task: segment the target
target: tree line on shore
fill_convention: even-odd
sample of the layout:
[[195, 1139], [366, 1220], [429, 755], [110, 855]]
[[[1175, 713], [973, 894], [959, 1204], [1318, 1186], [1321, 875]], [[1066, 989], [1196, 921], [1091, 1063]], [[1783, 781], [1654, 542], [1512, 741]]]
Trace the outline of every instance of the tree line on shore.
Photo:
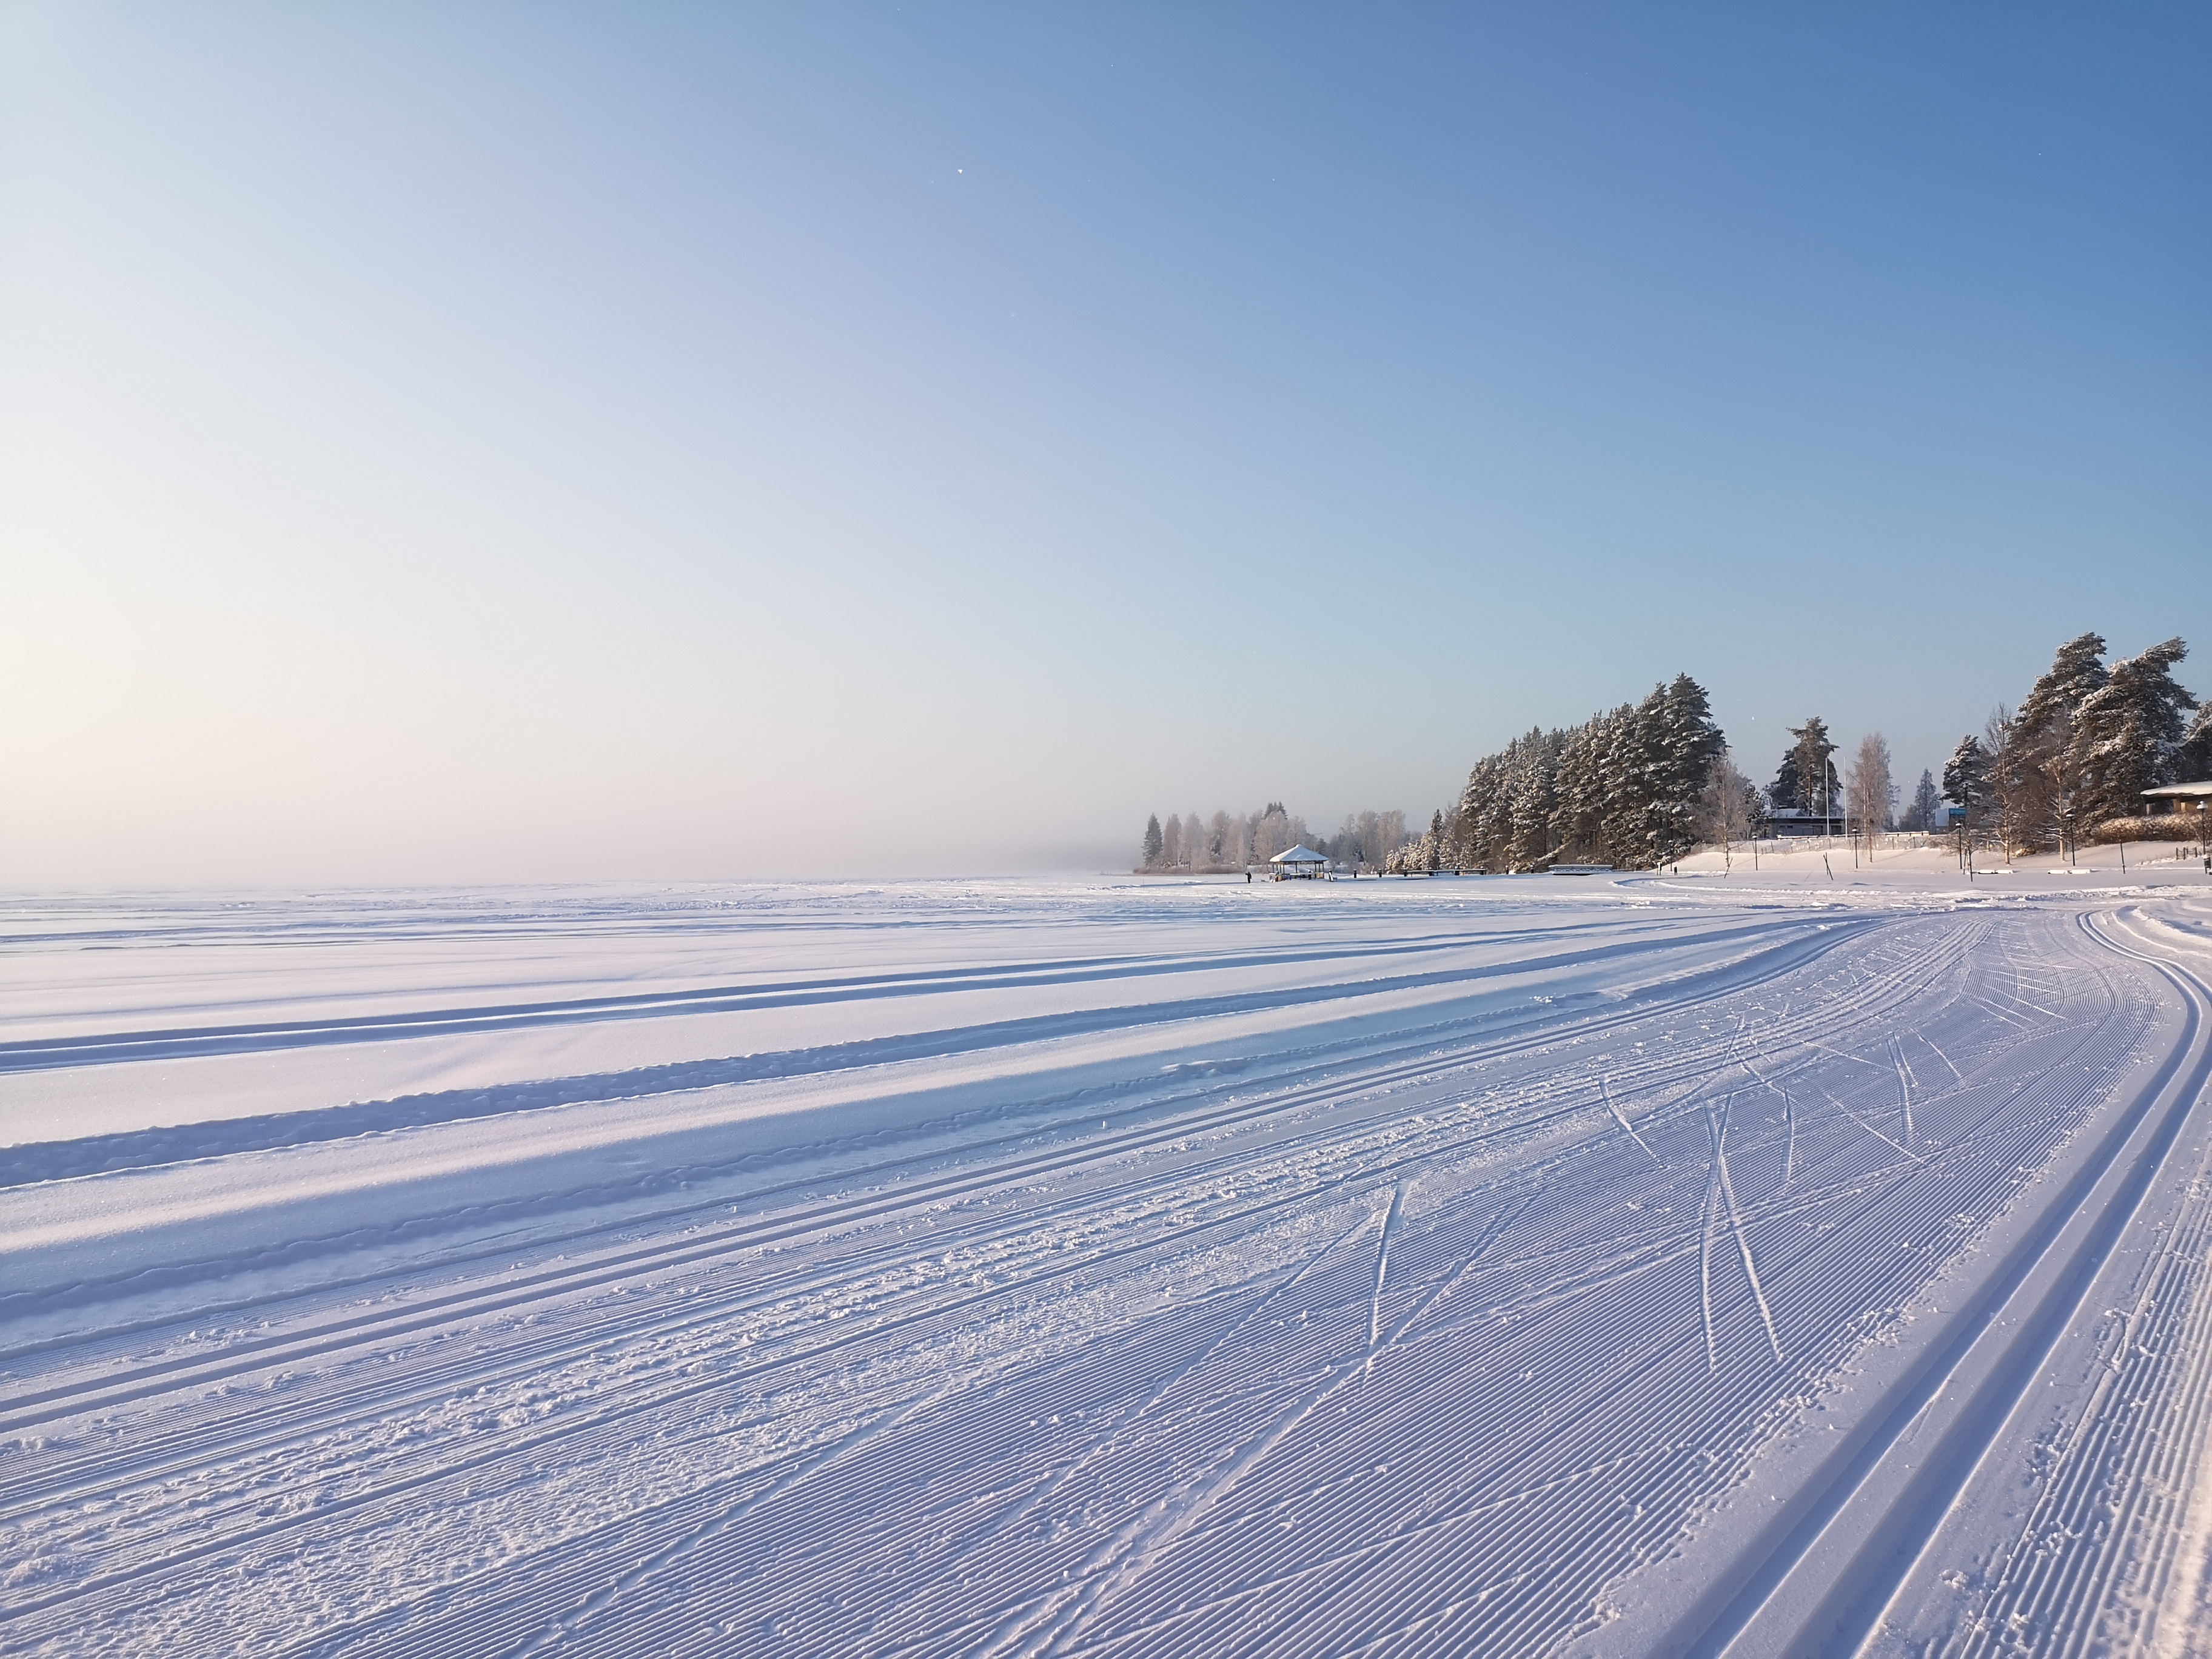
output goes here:
[[1841, 769], [1826, 720], [1815, 714], [1794, 728], [1773, 781], [1762, 788], [1738, 769], [1701, 685], [1686, 674], [1571, 728], [1533, 729], [1475, 763], [1458, 799], [1414, 832], [1400, 811], [1349, 814], [1335, 836], [1316, 836], [1278, 802], [1253, 815], [1151, 818], [1145, 832], [1146, 870], [1236, 871], [1302, 844], [1349, 868], [1407, 875], [1446, 870], [1531, 871], [1577, 862], [1652, 869], [1702, 845], [1725, 845], [1768, 834], [1785, 817], [1852, 833], [1945, 828], [1950, 806], [1964, 807], [1971, 829], [1995, 832], [2014, 854], [2144, 833], [2142, 790], [2212, 775], [2212, 702], [2203, 706], [2172, 677], [2188, 647], [2177, 637], [2106, 667], [2105, 639], [2091, 632], [2068, 642], [2015, 711], [2000, 704], [1980, 733], [1965, 738], [1946, 766], [1941, 787], [1925, 769], [1899, 815], [1889, 745], [1879, 732], [1864, 736]]
[[1680, 857], [1700, 840], [1702, 807], [1711, 773], [1726, 751], [1725, 738], [1711, 719], [1707, 692], [1685, 673], [1636, 703], [1621, 705], [1568, 729], [1532, 730], [1476, 763], [1453, 812], [1432, 825], [1436, 843], [1416, 849], [1419, 866], [1529, 871], [1557, 863], [1608, 863], [1620, 867], [1652, 867]]
[[2105, 638], [2091, 631], [2065, 643], [2015, 709], [1999, 703], [1978, 732], [1964, 737], [1944, 768], [1943, 793], [1965, 811], [1970, 829], [1992, 833], [2009, 854], [2075, 848], [2083, 840], [2140, 839], [2160, 826], [2146, 823], [2143, 791], [2212, 776], [2212, 703], [2203, 704], [2174, 678], [2172, 671], [2188, 654], [2185, 641], [2174, 637], [2106, 665]]
[[1407, 841], [1404, 812], [1397, 810], [1347, 814], [1335, 835], [1322, 836], [1310, 832], [1302, 817], [1290, 813], [1277, 801], [1243, 817], [1218, 810], [1207, 818], [1194, 811], [1186, 816], [1170, 815], [1164, 823], [1156, 814], [1148, 819], [1144, 836], [1142, 870], [1155, 872], [1180, 871], [1189, 874], [1240, 872], [1249, 865], [1265, 865], [1279, 854], [1300, 844], [1348, 867], [1381, 869], [1390, 854]]

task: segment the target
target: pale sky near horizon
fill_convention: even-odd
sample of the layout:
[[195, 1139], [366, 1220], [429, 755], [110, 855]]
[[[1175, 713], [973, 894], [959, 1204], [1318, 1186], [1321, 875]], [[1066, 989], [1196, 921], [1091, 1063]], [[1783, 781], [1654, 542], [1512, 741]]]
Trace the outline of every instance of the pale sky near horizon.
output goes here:
[[2212, 13], [2198, 6], [786, 7], [3, 4], [0, 44], [0, 888], [196, 883], [703, 878], [1127, 866], [1146, 814], [1285, 802], [1322, 830], [1364, 805], [1422, 818], [1515, 732], [1577, 721], [1685, 670], [1702, 681], [1747, 772], [1771, 777], [1788, 723], [1819, 712], [1844, 743], [1884, 730], [1905, 787], [2086, 629], [2126, 653], [2179, 632], [2197, 648], [2180, 678], [2212, 696]]

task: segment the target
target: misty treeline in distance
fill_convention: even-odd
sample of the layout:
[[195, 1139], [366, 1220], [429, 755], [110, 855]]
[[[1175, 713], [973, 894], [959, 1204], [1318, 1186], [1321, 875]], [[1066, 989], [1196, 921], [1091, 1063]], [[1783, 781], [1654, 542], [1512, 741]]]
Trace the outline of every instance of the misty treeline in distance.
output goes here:
[[1278, 854], [1300, 844], [1347, 866], [1381, 869], [1390, 854], [1408, 841], [1403, 811], [1349, 813], [1334, 836], [1316, 836], [1279, 802], [1242, 817], [1218, 810], [1207, 819], [1194, 811], [1185, 816], [1170, 815], [1164, 823], [1156, 815], [1147, 821], [1143, 844], [1143, 869], [1180, 870], [1194, 873], [1240, 872], [1249, 864], [1265, 864]]
[[[1256, 863], [1300, 842], [1341, 865], [1393, 874], [1429, 873], [1442, 870], [1533, 870], [1558, 862], [1609, 862], [1622, 867], [1653, 867], [1698, 844], [1706, 781], [1726, 750], [1703, 687], [1685, 674], [1636, 704], [1624, 706], [1567, 731], [1534, 731], [1478, 763], [1459, 801], [1433, 813], [1425, 830], [1410, 831], [1401, 811], [1349, 814], [1336, 836], [1314, 838], [1278, 805], [1254, 816], [1243, 846]], [[1200, 864], [1191, 853], [1188, 821], [1148, 822], [1145, 841], [1146, 869], [1241, 869], [1237, 836], [1240, 821], [1217, 812]]]
[[1145, 834], [1145, 870], [1237, 871], [1301, 843], [1346, 867], [1407, 875], [1440, 871], [1528, 872], [1580, 862], [1654, 869], [1697, 848], [1763, 836], [1785, 818], [1854, 834], [1944, 829], [1950, 805], [1966, 807], [1972, 829], [1998, 833], [2010, 852], [2031, 851], [2090, 838], [2147, 838], [2142, 790], [2212, 774], [2212, 712], [2172, 678], [2187, 647], [2178, 637], [2106, 667], [2104, 639], [2092, 632], [2068, 642], [2015, 712], [2000, 705], [1980, 735], [1965, 738], [1946, 767], [1942, 785], [1924, 769], [1900, 816], [1889, 747], [1881, 732], [1864, 735], [1839, 769], [1839, 747], [1819, 714], [1792, 728], [1772, 781], [1762, 787], [1738, 769], [1701, 686], [1686, 674], [1571, 728], [1532, 730], [1476, 763], [1460, 798], [1416, 832], [1399, 811], [1349, 814], [1334, 836], [1315, 836], [1278, 802], [1259, 813], [1149, 820]]

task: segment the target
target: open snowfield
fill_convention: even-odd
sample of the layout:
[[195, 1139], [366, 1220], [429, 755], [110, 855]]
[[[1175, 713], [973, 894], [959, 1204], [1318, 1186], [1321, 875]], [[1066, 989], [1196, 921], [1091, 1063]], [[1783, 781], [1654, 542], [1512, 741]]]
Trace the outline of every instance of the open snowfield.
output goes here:
[[15, 900], [0, 933], [0, 1652], [64, 1655], [2212, 1654], [2212, 887], [2200, 866], [2096, 851], [2096, 867], [1962, 876], [1942, 853], [1686, 863], [1680, 874], [1265, 884], [1118, 880]]

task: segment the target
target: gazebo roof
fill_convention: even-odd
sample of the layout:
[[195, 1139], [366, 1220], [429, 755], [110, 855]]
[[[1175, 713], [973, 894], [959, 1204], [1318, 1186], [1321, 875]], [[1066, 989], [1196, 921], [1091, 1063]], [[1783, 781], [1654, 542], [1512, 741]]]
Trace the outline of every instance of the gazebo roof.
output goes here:
[[1325, 864], [1328, 861], [1326, 856], [1306, 848], [1301, 843], [1275, 856], [1269, 861], [1273, 863], [1291, 864]]
[[2145, 797], [2189, 798], [2212, 798], [2212, 780], [2191, 783], [2184, 783], [2156, 787], [2142, 792]]

